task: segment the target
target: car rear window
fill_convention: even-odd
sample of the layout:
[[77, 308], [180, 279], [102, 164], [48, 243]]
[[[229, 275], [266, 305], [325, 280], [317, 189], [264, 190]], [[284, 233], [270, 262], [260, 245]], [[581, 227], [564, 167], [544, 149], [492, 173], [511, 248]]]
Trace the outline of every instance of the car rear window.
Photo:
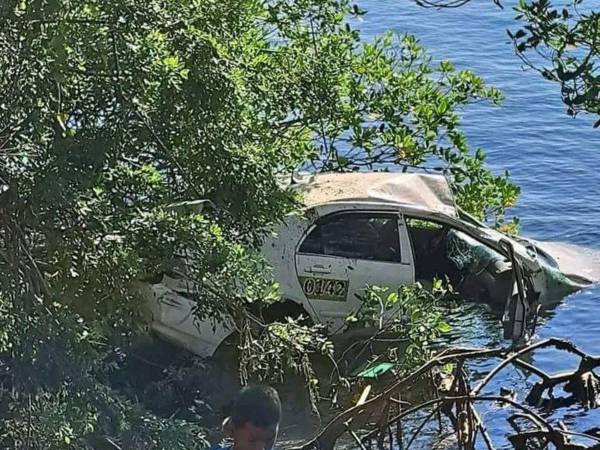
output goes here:
[[355, 259], [389, 262], [400, 262], [401, 258], [397, 216], [392, 214], [364, 213], [353, 213], [338, 213], [322, 218], [301, 244], [299, 251], [301, 253], [317, 254]]

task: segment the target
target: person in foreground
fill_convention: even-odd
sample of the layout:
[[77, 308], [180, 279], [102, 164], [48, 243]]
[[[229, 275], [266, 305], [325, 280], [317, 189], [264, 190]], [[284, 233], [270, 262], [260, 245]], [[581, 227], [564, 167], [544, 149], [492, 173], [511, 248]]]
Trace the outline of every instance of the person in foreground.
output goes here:
[[277, 390], [267, 386], [253, 386], [242, 389], [234, 401], [231, 415], [224, 422], [224, 430], [227, 436], [233, 440], [233, 444], [229, 449], [223, 448], [219, 450], [271, 450], [277, 437], [279, 424], [281, 417], [281, 404]]

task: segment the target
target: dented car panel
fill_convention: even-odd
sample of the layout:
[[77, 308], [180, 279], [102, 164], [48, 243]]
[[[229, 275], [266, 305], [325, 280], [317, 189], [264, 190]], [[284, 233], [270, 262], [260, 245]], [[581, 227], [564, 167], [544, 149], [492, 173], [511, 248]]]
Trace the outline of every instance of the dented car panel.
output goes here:
[[[289, 187], [303, 194], [306, 206], [303, 214], [290, 215], [263, 244], [262, 253], [272, 266], [274, 278], [279, 284], [283, 301], [295, 303], [313, 322], [325, 325], [330, 333], [344, 332], [346, 317], [361, 307], [361, 295], [369, 284], [393, 289], [437, 276], [447, 277], [467, 299], [490, 303], [504, 309], [505, 336], [515, 340], [527, 338], [540, 305], [552, 305], [559, 299], [600, 279], [600, 261], [577, 266], [573, 263], [581, 256], [581, 252], [569, 247], [508, 236], [485, 226], [457, 208], [448, 182], [444, 177], [435, 175], [386, 173], [352, 173], [348, 174], [328, 174], [302, 180]], [[162, 282], [151, 286], [147, 295], [153, 303], [154, 328], [159, 334], [201, 356], [209, 356], [233, 328], [232, 324], [211, 324], [195, 321], [192, 311], [193, 302], [185, 297], [185, 287], [166, 276]]]
[[194, 311], [194, 302], [182, 291], [174, 286], [177, 281], [165, 275], [160, 283], [144, 286], [143, 293], [148, 301], [152, 318], [152, 327], [155, 333], [165, 340], [198, 355], [205, 357], [213, 354], [220, 343], [233, 332], [234, 328], [232, 323], [195, 320]]

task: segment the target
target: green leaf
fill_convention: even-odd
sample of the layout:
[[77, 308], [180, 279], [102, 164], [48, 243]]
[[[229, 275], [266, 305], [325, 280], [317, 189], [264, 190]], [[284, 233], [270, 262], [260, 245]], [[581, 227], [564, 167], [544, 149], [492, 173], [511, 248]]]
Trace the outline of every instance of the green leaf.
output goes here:
[[388, 296], [386, 301], [388, 305], [393, 305], [397, 303], [399, 299], [398, 293], [396, 292], [391, 292]]
[[447, 374], [451, 374], [453, 373], [455, 368], [455, 364], [453, 363], [448, 363], [442, 366], [442, 371]]
[[180, 64], [179, 59], [179, 57], [175, 55], [170, 55], [163, 58], [162, 61], [163, 64], [167, 69], [174, 70], [178, 68]]
[[438, 324], [438, 330], [442, 333], [448, 333], [452, 331], [452, 327], [447, 323], [443, 321]]

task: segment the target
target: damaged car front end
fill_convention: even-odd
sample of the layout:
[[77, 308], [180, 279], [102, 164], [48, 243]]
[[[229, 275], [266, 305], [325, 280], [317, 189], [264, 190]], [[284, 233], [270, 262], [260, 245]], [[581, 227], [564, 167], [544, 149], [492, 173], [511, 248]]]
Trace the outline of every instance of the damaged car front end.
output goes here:
[[477, 221], [463, 211], [459, 211], [461, 221], [464, 228], [468, 227], [472, 238], [460, 233], [456, 233], [448, 238], [449, 255], [466, 276], [459, 284], [459, 291], [466, 299], [490, 304], [494, 307], [503, 309], [503, 318], [504, 338], [518, 342], [527, 341], [534, 332], [540, 310], [554, 306], [566, 296], [598, 282], [598, 276], [600, 261], [597, 254], [575, 246], [566, 244], [539, 242], [518, 236], [506, 235]]

